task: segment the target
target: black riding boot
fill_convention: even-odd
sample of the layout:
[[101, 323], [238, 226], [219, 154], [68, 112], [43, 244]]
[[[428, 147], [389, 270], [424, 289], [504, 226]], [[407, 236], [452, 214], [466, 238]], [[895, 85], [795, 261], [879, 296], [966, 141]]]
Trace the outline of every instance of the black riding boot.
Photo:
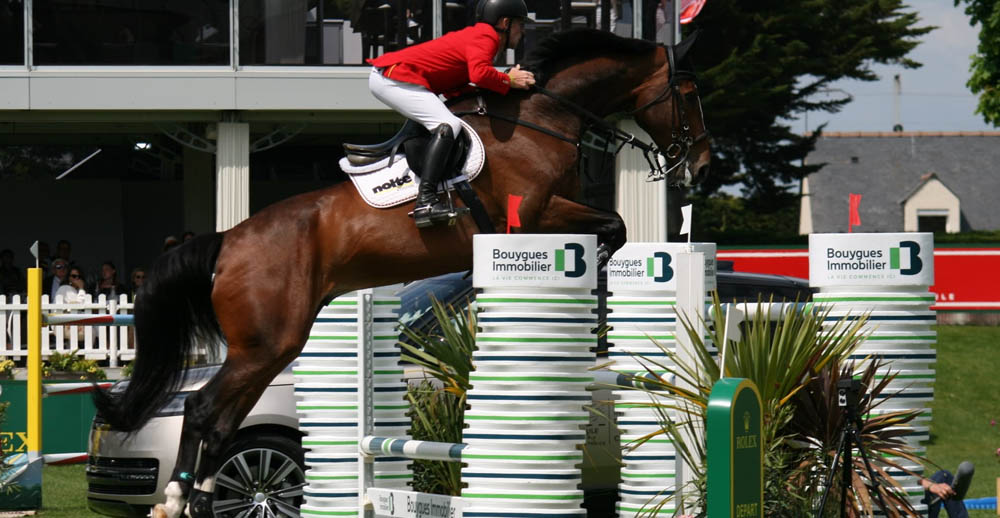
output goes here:
[[422, 175], [413, 215], [417, 227], [421, 228], [430, 226], [439, 221], [446, 221], [451, 218], [450, 208], [438, 200], [437, 191], [438, 186], [441, 182], [455, 139], [450, 126], [446, 124], [442, 124], [435, 129], [427, 146]]

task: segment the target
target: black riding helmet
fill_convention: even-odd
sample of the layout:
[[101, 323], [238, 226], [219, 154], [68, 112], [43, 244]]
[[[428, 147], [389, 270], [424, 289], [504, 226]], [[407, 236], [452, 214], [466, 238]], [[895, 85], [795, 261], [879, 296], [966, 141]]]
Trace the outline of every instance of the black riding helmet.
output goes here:
[[494, 26], [498, 23], [500, 19], [506, 17], [528, 19], [528, 11], [524, 0], [480, 0], [476, 10], [476, 17], [477, 21], [484, 22]]

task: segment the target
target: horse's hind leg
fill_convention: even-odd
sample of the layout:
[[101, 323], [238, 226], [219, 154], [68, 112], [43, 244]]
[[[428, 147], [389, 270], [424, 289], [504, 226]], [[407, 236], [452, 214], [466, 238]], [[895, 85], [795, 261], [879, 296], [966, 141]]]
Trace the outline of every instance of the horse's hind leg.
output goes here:
[[539, 216], [538, 229], [550, 233], [566, 232], [571, 233], [593, 233], [598, 235], [598, 263], [601, 267], [610, 259], [611, 255], [626, 243], [626, 228], [623, 220], [617, 213], [605, 211], [569, 200], [559, 196], [553, 196], [546, 207]]
[[[176, 463], [165, 492], [168, 501], [164, 504], [155, 506], [151, 514], [153, 518], [178, 518], [188, 502], [191, 506], [190, 513], [192, 517], [211, 516], [211, 492], [218, 461], [209, 445], [219, 443], [218, 435], [226, 432], [215, 425], [223, 420], [218, 404], [219, 399], [232, 400], [219, 387], [225, 384], [229, 378], [230, 365], [227, 361], [215, 376], [201, 389], [191, 394], [185, 399], [183, 424]], [[256, 397], [262, 392], [262, 387]]]

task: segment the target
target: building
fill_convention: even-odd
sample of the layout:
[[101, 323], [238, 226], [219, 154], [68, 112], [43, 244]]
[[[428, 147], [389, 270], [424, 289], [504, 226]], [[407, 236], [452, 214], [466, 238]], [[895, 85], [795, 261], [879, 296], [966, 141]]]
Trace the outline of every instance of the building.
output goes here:
[[953, 232], [1000, 229], [1000, 211], [996, 210], [995, 192], [1000, 192], [1000, 132], [963, 132], [945, 133], [923, 132], [844, 132], [823, 134], [817, 141], [815, 150], [806, 158], [809, 164], [824, 164], [821, 170], [804, 180], [800, 217], [800, 233], [848, 232], [849, 193], [862, 194], [859, 213], [862, 224], [854, 228], [855, 232]]
[[[0, 3], [0, 218], [6, 223], [0, 247], [15, 249], [17, 266], [28, 265], [27, 248], [36, 238], [51, 244], [65, 238], [74, 244], [74, 257], [90, 270], [109, 258], [123, 271], [147, 263], [160, 252], [166, 236], [228, 229], [268, 203], [344, 179], [337, 165], [343, 142], [376, 143], [394, 134], [402, 120], [368, 94], [366, 58], [466, 25], [471, 1], [427, 0], [406, 5], [400, 0], [217, 0], [140, 3], [111, 0], [11, 0]], [[527, 48], [547, 34], [570, 26], [589, 25], [611, 30], [610, 1], [531, 0], [535, 20], [524, 36]], [[584, 193], [592, 204], [614, 207], [614, 175], [598, 175], [606, 178]], [[629, 236], [640, 236], [643, 226], [665, 226], [665, 213], [649, 219], [650, 211], [636, 210]], [[639, 36], [644, 28], [618, 19], [615, 32]], [[644, 165], [642, 158], [624, 157], [619, 172]], [[625, 175], [623, 182], [643, 185], [644, 174]], [[665, 193], [657, 191], [650, 198], [662, 207]], [[630, 14], [641, 20], [643, 6], [641, 1]], [[506, 60], [512, 64], [517, 57], [510, 50]]]

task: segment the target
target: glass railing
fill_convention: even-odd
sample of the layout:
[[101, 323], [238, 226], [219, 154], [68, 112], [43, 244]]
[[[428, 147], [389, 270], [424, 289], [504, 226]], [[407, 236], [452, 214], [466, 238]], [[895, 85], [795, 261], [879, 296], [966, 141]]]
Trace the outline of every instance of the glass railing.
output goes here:
[[[0, 65], [24, 65], [27, 54], [33, 66], [64, 65], [196, 66], [201, 65], [242, 66], [302, 66], [361, 65], [368, 58], [428, 40], [440, 34], [463, 28], [473, 22], [475, 0], [172, 0], [168, 2], [113, 0], [0, 0]], [[662, 39], [665, 0], [641, 0], [641, 5], [633, 6], [634, 0], [526, 0], [533, 22], [526, 24], [523, 46], [497, 64], [514, 62], [540, 40], [554, 32], [576, 27], [598, 28], [626, 36], [642, 35], [645, 39]], [[25, 12], [30, 12], [32, 40], [29, 51], [25, 49]], [[642, 11], [643, 27], [633, 28], [633, 12]]]

